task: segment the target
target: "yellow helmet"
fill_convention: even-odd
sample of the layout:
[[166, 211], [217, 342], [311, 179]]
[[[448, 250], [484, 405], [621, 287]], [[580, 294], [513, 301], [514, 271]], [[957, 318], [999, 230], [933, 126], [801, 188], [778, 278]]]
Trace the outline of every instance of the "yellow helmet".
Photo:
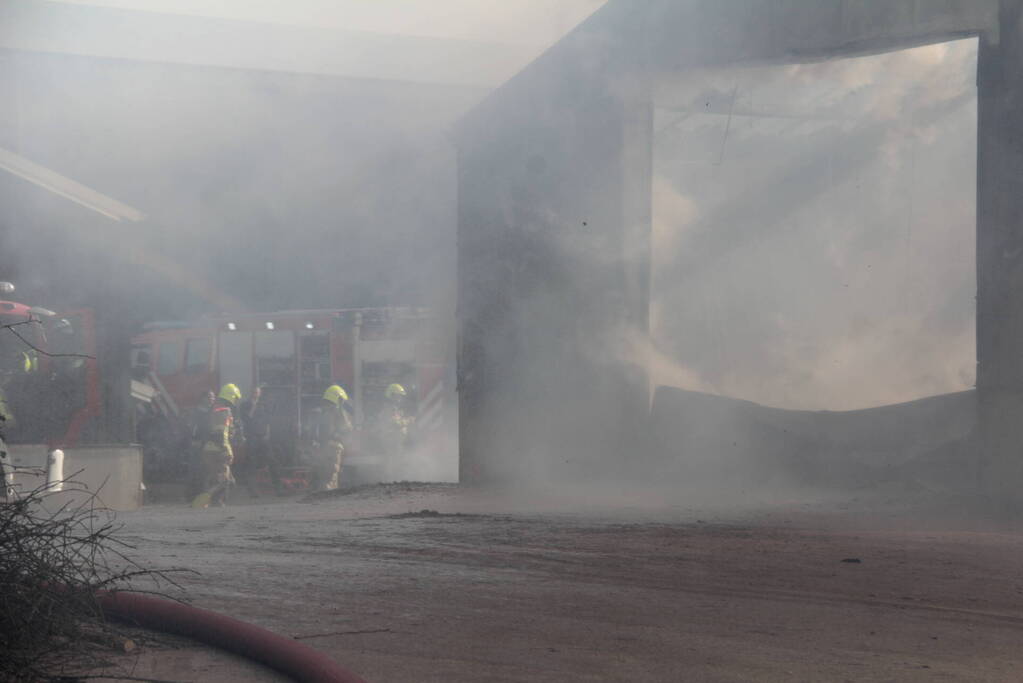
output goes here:
[[386, 398], [394, 400], [408, 395], [405, 389], [402, 385], [396, 383], [391, 383], [385, 391]]
[[344, 389], [338, 384], [333, 384], [326, 389], [323, 396], [324, 399], [336, 405], [340, 405], [341, 402], [349, 400], [348, 396]]
[[219, 393], [218, 398], [225, 400], [232, 405], [236, 405], [241, 398], [242, 394], [238, 387], [232, 383], [228, 383], [223, 386]]

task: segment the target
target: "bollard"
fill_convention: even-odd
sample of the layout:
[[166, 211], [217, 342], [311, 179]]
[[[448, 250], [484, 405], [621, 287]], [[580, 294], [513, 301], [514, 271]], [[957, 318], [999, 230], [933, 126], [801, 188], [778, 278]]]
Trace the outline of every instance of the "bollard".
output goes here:
[[63, 474], [64, 452], [60, 449], [54, 449], [49, 452], [47, 461], [46, 484], [46, 489], [50, 491], [62, 491], [64, 478]]

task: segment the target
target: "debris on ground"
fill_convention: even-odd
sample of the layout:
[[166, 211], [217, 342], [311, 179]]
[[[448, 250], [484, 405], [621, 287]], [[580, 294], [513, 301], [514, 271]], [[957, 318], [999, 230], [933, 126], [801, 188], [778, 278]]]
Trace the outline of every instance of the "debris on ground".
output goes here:
[[74, 678], [106, 665], [111, 654], [135, 651], [138, 640], [124, 627], [106, 622], [97, 601], [98, 592], [129, 589], [140, 580], [147, 582], [147, 588], [174, 583], [165, 573], [144, 568], [125, 554], [130, 548], [116, 537], [120, 528], [111, 512], [98, 506], [93, 494], [72, 482], [64, 482], [63, 491], [55, 492], [42, 487], [0, 504], [0, 585], [4, 586], [0, 609], [0, 681], [29, 681]]
[[454, 494], [458, 489], [458, 483], [438, 483], [402, 481], [398, 482], [367, 484], [357, 486], [341, 487], [336, 489], [309, 493], [299, 502], [308, 503], [315, 503], [342, 497], [367, 497], [372, 498], [402, 496], [412, 493], [434, 494], [441, 493], [447, 493]]

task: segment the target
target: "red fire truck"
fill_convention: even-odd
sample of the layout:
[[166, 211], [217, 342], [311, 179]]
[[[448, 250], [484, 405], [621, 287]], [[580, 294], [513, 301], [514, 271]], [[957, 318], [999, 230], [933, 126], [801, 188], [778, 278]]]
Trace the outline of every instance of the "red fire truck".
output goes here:
[[[14, 422], [4, 430], [10, 443], [44, 443], [53, 448], [75, 446], [94, 427], [93, 422], [101, 413], [99, 375], [96, 358], [96, 339], [92, 313], [88, 310], [67, 311], [58, 315], [46, 309], [9, 301], [0, 301], [0, 376]], [[9, 294], [15, 288], [10, 283], [1, 282], [0, 294]]]
[[152, 386], [152, 403], [163, 414], [184, 422], [208, 393], [228, 382], [238, 385], [245, 397], [258, 385], [270, 412], [272, 446], [283, 461], [295, 461], [313, 408], [331, 383], [339, 383], [347, 390], [354, 409], [353, 422], [356, 428], [345, 464], [358, 466], [364, 479], [387, 477], [385, 473], [372, 474], [372, 452], [363, 434], [384, 404], [384, 391], [390, 383], [400, 383], [409, 391], [406, 408], [415, 418], [415, 435], [422, 448], [444, 438], [446, 416], [450, 403], [449, 363], [435, 319], [426, 308], [374, 308], [334, 310], [298, 310], [205, 317], [193, 322], [152, 323], [132, 340], [133, 374], [136, 382]]

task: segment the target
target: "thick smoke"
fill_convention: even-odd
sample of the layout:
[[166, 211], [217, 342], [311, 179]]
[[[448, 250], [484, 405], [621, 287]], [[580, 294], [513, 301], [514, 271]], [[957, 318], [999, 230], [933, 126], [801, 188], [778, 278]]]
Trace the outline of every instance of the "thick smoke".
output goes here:
[[[12, 0], [0, 38], [0, 89], [11, 106], [0, 109], [0, 146], [140, 210], [140, 222], [114, 222], [11, 175], [0, 176], [4, 278], [17, 280], [24, 298], [58, 308], [102, 303], [112, 336], [124, 340], [143, 322], [228, 311], [407, 305], [430, 306], [448, 323], [450, 356], [454, 356], [457, 196], [475, 183], [508, 181], [509, 192], [495, 190], [496, 216], [519, 232], [506, 244], [488, 244], [501, 253], [500, 268], [522, 268], [521, 286], [498, 297], [511, 351], [488, 360], [519, 383], [529, 425], [494, 419], [494, 440], [516, 443], [516, 435], [540, 424], [566, 440], [592, 422], [620, 420], [632, 371], [649, 371], [651, 391], [660, 384], [787, 408], [846, 409], [884, 405], [968, 388], [973, 384], [975, 87], [976, 41], [968, 40], [880, 55], [808, 64], [697, 70], [654, 76], [653, 238], [616, 245], [621, 209], [603, 189], [615, 187], [614, 170], [586, 168], [613, 158], [614, 141], [599, 137], [600, 119], [563, 117], [565, 102], [598, 113], [618, 94], [586, 90], [603, 77], [605, 35], [575, 36], [576, 78], [553, 84], [551, 119], [534, 128], [496, 109], [481, 126], [511, 131], [460, 189], [453, 133], [463, 116], [602, 3], [596, 0], [508, 3], [390, 1], [377, 3], [177, 3], [149, 0], [146, 14], [119, 0], [48, 3]], [[576, 478], [597, 468], [554, 442], [501, 459], [501, 467], [526, 479]], [[649, 331], [617, 288], [621, 261], [642, 263], [649, 255], [653, 273]], [[603, 398], [554, 415], [544, 409], [548, 391]], [[419, 460], [408, 477], [450, 477], [454, 463]], [[516, 352], [550, 354], [530, 375], [515, 376]], [[120, 37], [169, 25], [175, 28], [148, 46]], [[567, 279], [580, 272], [585, 280], [537, 282], [528, 276], [537, 263]], [[246, 38], [219, 45], [191, 29], [204, 27]], [[563, 390], [575, 378], [570, 363], [592, 370], [586, 383]], [[617, 474], [623, 448], [615, 443], [604, 465]]]
[[[142, 221], [115, 221], [14, 174], [0, 172], [1, 278], [17, 281], [19, 299], [57, 309], [88, 307], [99, 311], [107, 367], [127, 362], [127, 341], [144, 323], [226, 312], [385, 306], [425, 306], [433, 309], [445, 331], [448, 363], [454, 364], [455, 233], [456, 165], [450, 131], [465, 112], [600, 4], [591, 0], [505, 4], [392, 2], [200, 3], [103, 1], [51, 3], [15, 0], [2, 9], [0, 25], [0, 147], [139, 211]], [[452, 433], [441, 459], [418, 453], [395, 478], [454, 478], [456, 438]]]
[[[148, 319], [186, 316], [237, 303], [251, 310], [364, 305], [447, 305], [453, 296], [455, 167], [449, 131], [467, 109], [595, 7], [595, 3], [577, 0], [546, 8], [538, 3], [470, 9], [457, 0], [430, 8], [410, 2], [293, 3], [41, 2], [18, 0], [7, 6], [1, 34], [0, 85], [5, 92], [0, 146], [142, 211], [147, 219], [138, 225], [115, 223], [5, 173], [5, 254], [14, 265], [23, 252], [71, 280], [97, 279], [80, 259], [45, 255], [56, 243], [66, 254], [100, 256], [112, 288], [127, 287]], [[67, 286], [20, 267], [21, 292], [43, 298], [76, 297]], [[367, 61], [344, 46], [351, 44], [380, 59]]]
[[[621, 83], [607, 77], [598, 26], [492, 99], [478, 123], [480, 144], [472, 149], [467, 182], [466, 271], [474, 284], [465, 288], [478, 336], [491, 339], [472, 366], [482, 390], [478, 452], [490, 455], [497, 478], [531, 485], [614, 489], [630, 480], [646, 491], [710, 490], [739, 497], [806, 486], [861, 486], [903, 476], [915, 462], [967, 437], [973, 425], [969, 389], [973, 383], [976, 41], [970, 40], [873, 56], [798, 65], [703, 69], [653, 75], [654, 149], [651, 331], [634, 322], [620, 282], [647, 257], [643, 240], [622, 240], [615, 163], [641, 177], [642, 163], [630, 165], [630, 150], [616, 157], [613, 106]], [[629, 441], [620, 441], [636, 399], [629, 364], [649, 373], [654, 418]], [[887, 409], [836, 415], [772, 411], [732, 397], [776, 408], [850, 410], [887, 406], [944, 394], [953, 395]], [[551, 105], [529, 108], [529, 93], [542, 100], [549, 88]], [[653, 392], [661, 384], [696, 392]], [[578, 82], [557, 81], [559, 70]]]
[[[657, 382], [748, 399], [782, 408], [849, 409], [888, 404], [969, 388], [974, 382], [974, 263], [976, 107], [976, 41], [966, 40], [881, 55], [802, 65], [694, 72], [660, 85], [654, 192], [654, 298], [651, 315], [657, 353], [652, 373]], [[678, 362], [664, 375], [665, 357]]]

